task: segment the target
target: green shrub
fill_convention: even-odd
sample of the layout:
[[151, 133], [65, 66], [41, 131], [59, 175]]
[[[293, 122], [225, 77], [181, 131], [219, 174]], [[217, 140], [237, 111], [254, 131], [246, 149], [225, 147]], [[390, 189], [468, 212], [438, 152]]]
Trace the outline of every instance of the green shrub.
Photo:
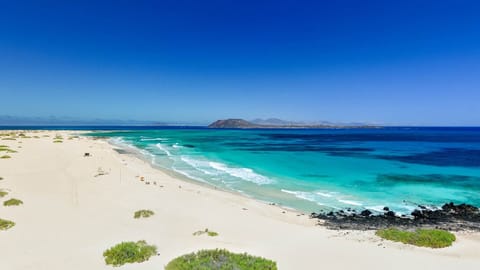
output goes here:
[[214, 250], [201, 250], [195, 253], [186, 254], [175, 259], [168, 263], [164, 270], [195, 270], [199, 269], [220, 270], [248, 270], [252, 269], [259, 270], [277, 270], [276, 262], [264, 258], [252, 256], [245, 253], [241, 254], [232, 253], [223, 249], [216, 249]]
[[12, 157], [8, 155], [4, 155], [0, 157], [2, 159], [8, 159]]
[[218, 233], [213, 231], [209, 231], [207, 227], [206, 229], [202, 231], [198, 231], [193, 233], [194, 236], [199, 236], [204, 234], [208, 234], [207, 235], [212, 237], [217, 236], [218, 236]]
[[120, 266], [127, 263], [138, 263], [146, 261], [152, 256], [156, 254], [157, 250], [156, 246], [152, 245], [148, 245], [145, 241], [141, 240], [136, 242], [123, 242], [105, 251], [103, 254], [106, 264], [116, 266]]
[[217, 232], [209, 231], [207, 232], [208, 236], [214, 237], [219, 235], [218, 234]]
[[154, 212], [150, 210], [139, 210], [134, 213], [134, 217], [135, 219], [142, 218], [147, 218], [155, 214], [154, 213]]
[[23, 201], [22, 201], [18, 199], [13, 198], [8, 200], [3, 203], [5, 207], [6, 206], [17, 206], [23, 204]]
[[0, 176], [0, 180], [3, 180], [5, 178], [1, 177]]
[[455, 235], [449, 232], [444, 230], [430, 229], [419, 229], [413, 232], [409, 231], [405, 231], [393, 228], [385, 229], [376, 231], [376, 235], [382, 238], [393, 241], [423, 247], [437, 248], [441, 248], [451, 246], [456, 239]]
[[60, 140], [54, 140], [53, 143], [61, 143], [64, 141]]
[[15, 227], [15, 223], [11, 221], [2, 219], [0, 217], [0, 230], [7, 230], [13, 227], [14, 225]]
[[0, 198], [4, 197], [4, 196], [8, 195], [8, 192], [3, 190], [0, 190]]

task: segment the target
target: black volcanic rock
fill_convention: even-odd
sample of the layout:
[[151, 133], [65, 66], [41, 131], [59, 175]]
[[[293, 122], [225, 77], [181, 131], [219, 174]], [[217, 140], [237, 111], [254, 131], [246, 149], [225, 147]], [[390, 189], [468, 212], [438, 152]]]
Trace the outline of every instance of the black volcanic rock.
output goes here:
[[329, 212], [328, 214], [320, 213], [312, 213], [309, 217], [323, 221], [318, 224], [324, 224], [327, 228], [334, 229], [365, 230], [374, 230], [392, 227], [398, 227], [407, 229], [416, 228], [434, 228], [455, 231], [467, 230], [476, 231], [480, 231], [480, 209], [474, 206], [466, 204], [462, 204], [446, 203], [439, 209], [434, 210], [419, 206], [418, 209], [414, 210], [410, 216], [398, 216], [391, 210], [386, 211], [382, 214], [372, 215], [369, 210], [364, 210], [358, 215], [345, 211]]
[[361, 215], [367, 217], [371, 215], [372, 213], [370, 210], [366, 209], [367, 210], [363, 210], [360, 214]]

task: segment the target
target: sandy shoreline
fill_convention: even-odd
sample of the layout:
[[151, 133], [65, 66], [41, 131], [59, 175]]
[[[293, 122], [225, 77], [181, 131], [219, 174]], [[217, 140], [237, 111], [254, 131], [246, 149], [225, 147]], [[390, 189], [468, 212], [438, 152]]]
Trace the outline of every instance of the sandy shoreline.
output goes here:
[[[106, 141], [83, 137], [68, 139], [72, 131], [31, 131], [26, 134], [40, 138], [0, 140], [0, 145], [7, 145], [19, 152], [10, 154], [11, 159], [0, 159], [0, 189], [8, 190], [10, 194], [1, 201], [14, 197], [23, 200], [24, 205], [16, 207], [5, 207], [0, 204], [0, 218], [16, 221], [16, 226], [7, 231], [0, 231], [0, 269], [113, 269], [104, 263], [102, 255], [104, 250], [117, 243], [124, 241], [144, 240], [157, 246], [160, 254], [141, 264], [124, 265], [120, 269], [161, 269], [173, 258], [192, 251], [209, 248], [226, 248], [232, 251], [244, 252], [276, 260], [280, 269], [319, 269], [323, 268], [394, 269], [478, 269], [480, 262], [480, 234], [457, 233], [457, 242], [451, 247], [439, 250], [413, 247], [381, 240], [374, 236], [373, 232], [331, 231], [315, 225], [315, 221], [295, 211], [284, 209], [237, 195], [179, 179], [153, 167], [148, 163], [130, 154], [120, 154]], [[140, 209], [151, 209], [156, 213], [152, 218], [141, 220], [133, 219], [133, 212]], [[193, 236], [192, 233], [206, 228], [218, 232], [218, 237]], [[64, 137], [63, 143], [52, 143], [56, 133]], [[100, 169], [108, 174], [95, 177]], [[85, 152], [91, 153], [92, 157], [82, 157]], [[146, 177], [144, 182], [140, 181], [140, 176]]]

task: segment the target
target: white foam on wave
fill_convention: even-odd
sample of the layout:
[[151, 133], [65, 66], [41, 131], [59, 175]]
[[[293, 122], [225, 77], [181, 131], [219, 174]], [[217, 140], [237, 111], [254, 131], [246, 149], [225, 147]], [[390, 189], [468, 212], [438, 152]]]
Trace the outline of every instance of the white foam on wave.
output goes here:
[[177, 143], [176, 143], [171, 146], [174, 148], [180, 148], [183, 146], [181, 146]]
[[174, 167], [171, 168], [176, 172], [185, 176], [191, 179], [199, 181], [204, 183], [208, 183], [208, 182], [198, 177], [192, 175], [186, 172], [187, 171], [180, 170]]
[[158, 143], [157, 142], [156, 147], [162, 151], [168, 156], [172, 156], [171, 152], [167, 149], [160, 143]]
[[181, 156], [180, 159], [181, 160], [195, 169], [205, 174], [212, 176], [219, 176], [226, 175], [232, 177], [238, 178], [242, 180], [250, 182], [261, 185], [273, 183], [273, 180], [269, 178], [256, 173], [252, 170], [248, 168], [242, 168], [232, 167], [222, 163], [205, 160], [195, 159], [191, 157], [187, 156]]
[[315, 199], [315, 195], [309, 192], [299, 191], [294, 191], [283, 189], [281, 189], [282, 192], [294, 195], [295, 197], [309, 201], [318, 203]]
[[330, 198], [334, 196], [333, 193], [321, 192], [317, 191], [319, 192], [316, 192], [316, 194], [321, 196], [324, 197]]
[[384, 206], [382, 205], [377, 205], [373, 206], [367, 206], [364, 208], [375, 211], [376, 212], [383, 212], [384, 210], [383, 211]]
[[140, 138], [141, 141], [165, 141], [168, 139], [164, 138]]
[[217, 171], [216, 171], [209, 165], [209, 161], [204, 161], [196, 159], [191, 158], [187, 156], [181, 156], [180, 159], [184, 162], [196, 169], [208, 175], [218, 175], [221, 173]]
[[249, 168], [242, 168], [230, 167], [222, 163], [216, 162], [209, 162], [209, 165], [213, 168], [217, 170], [225, 173], [231, 176], [233, 176], [241, 179], [247, 181], [255, 183], [260, 185], [273, 183], [273, 180], [269, 178], [256, 173], [251, 169]]
[[362, 203], [355, 201], [342, 199], [338, 199], [338, 201], [343, 203], [346, 204], [357, 206], [362, 206]]
[[131, 143], [126, 141], [124, 138], [120, 137], [116, 137], [109, 140], [110, 143], [121, 148], [129, 148], [135, 151], [135, 152], [139, 152], [140, 150], [139, 148], [135, 146]]

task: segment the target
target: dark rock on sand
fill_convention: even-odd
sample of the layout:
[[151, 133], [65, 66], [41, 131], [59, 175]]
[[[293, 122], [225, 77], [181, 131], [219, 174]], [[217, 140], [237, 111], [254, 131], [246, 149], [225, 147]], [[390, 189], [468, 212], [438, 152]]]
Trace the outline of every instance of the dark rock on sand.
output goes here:
[[363, 210], [360, 214], [362, 216], [363, 216], [367, 217], [371, 215], [372, 213], [370, 210], [366, 209], [367, 210]]
[[467, 230], [476, 231], [480, 231], [480, 213], [479, 208], [466, 204], [445, 203], [440, 209], [431, 209], [420, 206], [412, 212], [410, 216], [403, 215], [399, 216], [387, 207], [385, 207], [386, 211], [382, 214], [373, 215], [368, 209], [364, 210], [358, 215], [351, 211], [345, 211], [341, 210], [336, 212], [322, 213], [313, 213], [309, 216], [319, 220], [319, 223], [324, 225], [331, 229], [369, 230], [373, 230], [391, 227], [398, 227], [406, 229], [414, 227], [415, 228], [434, 228], [455, 231]]

